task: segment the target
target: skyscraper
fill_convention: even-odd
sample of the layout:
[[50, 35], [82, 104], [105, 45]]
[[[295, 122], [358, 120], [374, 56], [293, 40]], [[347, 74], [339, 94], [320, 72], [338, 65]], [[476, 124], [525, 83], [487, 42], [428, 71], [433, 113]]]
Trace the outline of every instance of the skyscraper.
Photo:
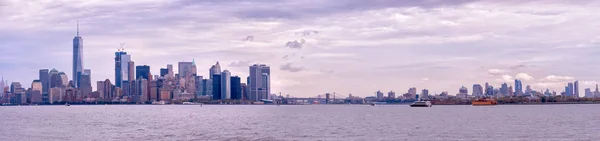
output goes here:
[[500, 93], [504, 95], [508, 95], [508, 84], [507, 83], [503, 83], [501, 86], [500, 91]]
[[195, 63], [193, 62], [178, 62], [178, 73], [180, 76], [180, 77], [184, 78], [189, 75], [190, 76], [196, 75], [197, 74], [196, 69]]
[[160, 76], [163, 77], [168, 74], [168, 69], [166, 68], [161, 68], [160, 71]]
[[376, 98], [380, 100], [383, 99], [384, 96], [382, 95], [384, 95], [383, 92], [382, 92], [378, 90], [376, 93]]
[[[249, 69], [250, 75], [248, 80], [250, 91], [250, 97], [254, 98], [255, 97], [257, 99], [250, 99], [252, 100], [269, 99], [270, 89], [270, 77], [270, 67], [266, 65], [262, 64], [255, 64], [249, 67]], [[266, 82], [263, 81], [268, 81]]]
[[565, 95], [568, 97], [573, 97], [574, 91], [574, 84], [572, 83], [568, 83], [568, 84], [565, 91]]
[[221, 75], [219, 74], [213, 74], [212, 77], [212, 97], [213, 95], [212, 99], [214, 100], [218, 100], [221, 99], [221, 89], [222, 91], [221, 86], [222, 86], [221, 83]]
[[224, 70], [221, 74], [221, 98], [222, 100], [231, 99], [231, 74], [228, 70]]
[[515, 89], [514, 93], [515, 91], [515, 96], [519, 96], [523, 94], [523, 90], [522, 83], [520, 80], [516, 79], [515, 80], [515, 88], [513, 89]]
[[44, 102], [48, 102], [49, 83], [50, 81], [49, 70], [47, 69], [43, 69], [39, 70], [39, 78], [38, 78], [42, 84], [42, 99]]
[[123, 49], [119, 49], [119, 51], [117, 52], [115, 52], [115, 84], [117, 87], [121, 87], [122, 80], [123, 81], [128, 79], [129, 70], [128, 72], [128, 67], [130, 59], [130, 56], [126, 54], [128, 53], [126, 52], [124, 52]]
[[89, 96], [92, 92], [91, 75], [91, 70], [87, 69], [85, 69], [81, 76], [80, 83], [80, 88], [79, 86], [80, 94], [85, 97], [89, 97]]
[[136, 75], [135, 79], [139, 79], [141, 78], [145, 79], [150, 80], [151, 73], [150, 72], [150, 66], [144, 65], [142, 66], [136, 66]]
[[585, 91], [585, 97], [588, 98], [593, 98], [594, 96], [594, 95], [591, 90], [590, 88], [586, 88]]
[[475, 96], [479, 96], [483, 95], [484, 91], [483, 92], [483, 87], [479, 84], [474, 84], [473, 86], [472, 95]]
[[574, 83], [574, 93], [573, 97], [579, 98], [580, 97], [579, 93], [580, 95], [579, 90], [579, 83], [580, 82], [576, 81]]
[[428, 91], [429, 93], [428, 89], [423, 89], [421, 95], [422, 98], [428, 98], [429, 96], [429, 95]]
[[231, 79], [231, 99], [241, 100], [243, 96], [242, 95], [242, 89], [241, 82], [241, 78], [237, 76], [233, 76], [229, 79]]
[[79, 87], [79, 83], [81, 75], [83, 72], [83, 41], [81, 37], [79, 35], [79, 25], [77, 22], [77, 35], [74, 37], [73, 42], [73, 69], [72, 73], [73, 77], [72, 77], [74, 82], [76, 85], [76, 87]]
[[135, 76], [135, 64], [134, 62], [130, 60], [128, 63], [127, 67], [128, 67], [127, 77], [128, 79], [126, 80], [130, 81], [134, 81], [136, 79]]
[[216, 64], [210, 67], [212, 68], [209, 69], [209, 74], [211, 80], [212, 78], [212, 76], [216, 74], [221, 74], [221, 70], [220, 67], [219, 62], [216, 62]]

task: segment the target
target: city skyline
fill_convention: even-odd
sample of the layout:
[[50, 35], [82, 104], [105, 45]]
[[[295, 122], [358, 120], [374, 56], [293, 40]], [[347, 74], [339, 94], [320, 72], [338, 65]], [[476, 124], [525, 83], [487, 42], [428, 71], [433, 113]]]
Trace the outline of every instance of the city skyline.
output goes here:
[[[151, 74], [159, 74], [159, 69], [169, 64], [193, 61], [197, 64], [198, 75], [208, 77], [210, 66], [218, 61], [222, 64], [221, 69], [232, 71], [232, 75], [249, 76], [248, 67], [256, 63], [269, 64], [272, 68], [271, 93], [283, 92], [298, 96], [309, 96], [325, 93], [351, 94], [361, 96], [371, 96], [378, 90], [386, 92], [391, 90], [402, 93], [412, 87], [429, 90], [431, 94], [447, 91], [453, 96], [462, 85], [472, 91], [471, 84], [489, 84], [499, 88], [504, 81], [515, 88], [514, 79], [521, 79], [524, 87], [530, 84], [533, 90], [550, 89], [559, 92], [564, 91], [567, 83], [579, 80], [578, 92], [581, 97], [585, 88], [593, 88], [600, 76], [596, 66], [600, 61], [590, 56], [600, 53], [597, 20], [591, 13], [597, 12], [598, 2], [586, 2], [534, 1], [523, 3], [484, 1], [464, 2], [445, 1], [440, 3], [430, 2], [411, 2], [396, 4], [391, 1], [383, 1], [366, 4], [349, 1], [336, 4], [335, 1], [309, 2], [279, 1], [271, 4], [291, 8], [286, 10], [265, 6], [263, 10], [245, 8], [243, 3], [234, 1], [176, 2], [169, 3], [134, 1], [122, 3], [100, 2], [72, 5], [58, 0], [53, 7], [47, 3], [34, 3], [27, 5], [18, 1], [6, 1], [1, 4], [0, 25], [0, 37], [2, 52], [7, 55], [0, 56], [0, 71], [6, 79], [27, 86], [36, 79], [40, 69], [55, 69], [65, 72], [67, 76], [73, 76], [73, 38], [77, 20], [81, 26], [81, 36], [85, 38], [82, 69], [92, 69], [92, 83], [109, 79], [115, 83], [114, 54], [122, 43], [136, 65], [149, 65]], [[149, 9], [145, 12], [124, 10], [120, 7], [141, 8]], [[232, 11], [213, 8], [219, 4], [238, 10]], [[315, 11], [302, 11], [302, 5], [311, 5]], [[91, 10], [71, 13], [68, 8], [87, 9]], [[103, 13], [99, 8], [118, 9], [113, 12]], [[136, 14], [145, 15], [152, 18], [135, 19]], [[190, 12], [200, 15], [213, 14], [217, 16], [191, 16]], [[358, 22], [360, 18], [370, 18], [373, 20]], [[179, 72], [176, 65], [174, 71]]]

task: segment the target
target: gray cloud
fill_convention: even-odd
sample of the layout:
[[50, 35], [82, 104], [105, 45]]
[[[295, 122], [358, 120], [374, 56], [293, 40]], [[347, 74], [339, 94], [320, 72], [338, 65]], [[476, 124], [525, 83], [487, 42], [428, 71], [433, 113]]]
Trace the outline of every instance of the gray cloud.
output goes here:
[[290, 63], [289, 63], [282, 65], [280, 68], [280, 70], [285, 71], [294, 72], [298, 72], [306, 70], [304, 67], [297, 67], [292, 65], [294, 64]]
[[254, 40], [254, 36], [247, 36], [247, 37], [242, 40], [244, 41], [250, 41]]
[[296, 40], [292, 41], [288, 41], [285, 46], [291, 48], [295, 49], [299, 49], [303, 48], [304, 43], [305, 45], [305, 41], [306, 40], [302, 39], [299, 41]]

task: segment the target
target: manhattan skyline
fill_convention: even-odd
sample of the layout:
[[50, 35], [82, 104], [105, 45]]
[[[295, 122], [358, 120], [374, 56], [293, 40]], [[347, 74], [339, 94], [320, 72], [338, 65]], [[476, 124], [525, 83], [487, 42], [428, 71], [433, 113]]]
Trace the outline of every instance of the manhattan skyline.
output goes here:
[[514, 79], [522, 80], [524, 85], [531, 85], [532, 89], [562, 91], [567, 83], [579, 80], [581, 93], [586, 88], [593, 88], [600, 77], [597, 66], [600, 60], [595, 58], [600, 52], [600, 29], [595, 14], [600, 3], [593, 1], [559, 2], [555, 1], [501, 2], [497, 1], [451, 1], [435, 2], [383, 1], [364, 3], [360, 1], [320, 1], [256, 1], [251, 3], [260, 7], [249, 8], [247, 3], [235, 1], [195, 1], [154, 2], [133, 0], [126, 2], [71, 2], [57, 1], [53, 3], [12, 1], [0, 1], [0, 48], [3, 54], [0, 58], [0, 71], [6, 79], [26, 85], [37, 78], [39, 69], [57, 69], [73, 77], [73, 37], [77, 35], [76, 24], [79, 20], [80, 35], [83, 39], [83, 69], [92, 69], [92, 82], [108, 79], [114, 82], [114, 54], [122, 43], [136, 65], [148, 65], [152, 74], [159, 74], [159, 67], [184, 61], [196, 61], [199, 76], [209, 77], [209, 67], [219, 60], [222, 70], [228, 70], [240, 76], [248, 76], [248, 66], [257, 63], [269, 64], [273, 73], [271, 94], [281, 92], [295, 96], [311, 96], [324, 93], [351, 94], [361, 96], [372, 96], [376, 90], [404, 92], [412, 87], [429, 89], [433, 94], [448, 90], [452, 96], [462, 86], [487, 83], [497, 86], [505, 82], [514, 87]]

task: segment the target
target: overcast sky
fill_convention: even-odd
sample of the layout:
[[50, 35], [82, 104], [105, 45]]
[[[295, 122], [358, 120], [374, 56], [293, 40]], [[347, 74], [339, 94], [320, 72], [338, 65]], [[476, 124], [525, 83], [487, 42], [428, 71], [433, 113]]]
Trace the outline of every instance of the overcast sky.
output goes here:
[[7, 80], [20, 82], [27, 87], [38, 77], [38, 70], [44, 68], [55, 68], [72, 76], [72, 40], [76, 33], [76, 24], [78, 19], [83, 40], [84, 68], [92, 70], [92, 84], [100, 80], [109, 79], [114, 82], [114, 53], [122, 43], [136, 65], [150, 65], [153, 74], [158, 74], [161, 67], [181, 61], [195, 60], [200, 74], [206, 76], [211, 65], [219, 61], [223, 70], [227, 69], [245, 79], [248, 74], [248, 66], [255, 63], [263, 63], [271, 66], [272, 91], [303, 97], [335, 92], [344, 95], [372, 96], [377, 90], [404, 93], [411, 87], [426, 88], [435, 93], [446, 91], [455, 95], [463, 85], [471, 90], [473, 84], [489, 82], [497, 87], [504, 82], [514, 85], [514, 78], [522, 79], [524, 85], [528, 85], [537, 90], [549, 88], [561, 92], [568, 81], [580, 80], [582, 94], [585, 87], [593, 87], [600, 78], [600, 1], [584, 0], [486, 0], [482, 1], [468, 0], [258, 0], [252, 1], [222, 0], [42, 0], [36, 1], [14, 0], [0, 0], [0, 71]]

